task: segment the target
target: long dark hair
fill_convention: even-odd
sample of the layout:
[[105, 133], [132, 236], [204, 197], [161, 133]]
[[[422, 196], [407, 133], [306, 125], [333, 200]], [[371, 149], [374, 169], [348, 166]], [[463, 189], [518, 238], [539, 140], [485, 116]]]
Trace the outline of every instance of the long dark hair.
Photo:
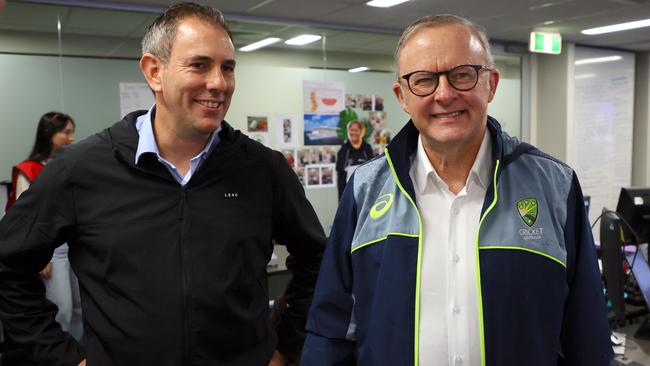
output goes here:
[[52, 137], [57, 133], [65, 129], [69, 121], [74, 127], [75, 124], [71, 117], [66, 114], [58, 112], [48, 112], [41, 117], [37, 128], [35, 141], [31, 152], [29, 155], [28, 160], [38, 161], [40, 162], [48, 160], [52, 153]]

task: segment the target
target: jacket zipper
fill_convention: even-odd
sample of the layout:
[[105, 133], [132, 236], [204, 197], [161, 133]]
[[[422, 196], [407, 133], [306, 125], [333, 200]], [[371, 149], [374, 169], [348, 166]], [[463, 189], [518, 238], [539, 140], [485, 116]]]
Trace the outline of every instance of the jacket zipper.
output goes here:
[[420, 213], [414, 201], [404, 188], [402, 186], [394, 167], [387, 148], [385, 150], [385, 156], [398, 187], [401, 191], [408, 199], [413, 206], [418, 217], [419, 230], [418, 237], [418, 254], [417, 259], [416, 274], [414, 318], [414, 357], [413, 366], [419, 366], [419, 327], [420, 305], [420, 287], [422, 251], [422, 221]]
[[497, 179], [500, 163], [500, 159], [496, 159], [493, 180], [493, 199], [490, 205], [482, 215], [479, 224], [476, 235], [476, 276], [478, 297], [477, 301], [479, 325], [480, 351], [481, 366], [486, 366], [485, 349], [485, 343], [484, 324], [483, 313], [482, 290], [481, 284], [479, 239], [482, 223], [497, 203], [498, 198]]
[[179, 209], [179, 226], [178, 239], [180, 255], [180, 261], [182, 281], [182, 305], [184, 337], [182, 341], [183, 345], [183, 364], [189, 366], [191, 362], [190, 344], [191, 340], [191, 322], [188, 289], [189, 278], [188, 268], [191, 268], [187, 264], [188, 258], [186, 246], [183, 241], [183, 224], [185, 211], [186, 191], [186, 187], [181, 187]]

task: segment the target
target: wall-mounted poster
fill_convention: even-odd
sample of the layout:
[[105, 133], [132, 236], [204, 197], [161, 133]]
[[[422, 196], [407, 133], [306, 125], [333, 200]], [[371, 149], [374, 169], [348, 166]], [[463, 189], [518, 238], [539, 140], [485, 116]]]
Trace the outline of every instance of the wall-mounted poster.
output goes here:
[[283, 149], [282, 152], [286, 159], [290, 167], [294, 168], [297, 164], [297, 157], [296, 159], [297, 154], [296, 150], [292, 149]]
[[268, 118], [265, 116], [248, 116], [247, 119], [247, 128], [248, 132], [268, 132]]
[[384, 98], [378, 95], [373, 95], [373, 110], [376, 111], [383, 111], [384, 109]]
[[344, 87], [343, 83], [335, 82], [303, 81], [303, 90], [304, 110], [305, 114], [337, 114], [345, 108], [345, 100]]
[[365, 111], [369, 111], [373, 110], [373, 96], [371, 95], [363, 95], [362, 98], [361, 108]]
[[348, 108], [360, 108], [360, 102], [358, 102], [357, 95], [355, 94], [346, 94], [346, 101], [345, 106]]
[[276, 131], [276, 139], [278, 148], [292, 148], [300, 145], [298, 133], [298, 123], [302, 123], [299, 115], [291, 114], [277, 114], [275, 120], [276, 118], [275, 126], [279, 126], [277, 128], [273, 127]]
[[320, 167], [316, 166], [309, 166], [305, 168], [306, 172], [306, 186], [308, 187], [319, 186], [320, 184]]
[[328, 188], [336, 186], [336, 179], [335, 164], [313, 164], [305, 167], [305, 174], [306, 188]]
[[345, 109], [345, 96], [343, 83], [337, 82], [329, 82], [303, 81], [304, 118], [304, 145], [340, 145], [342, 142], [338, 136], [337, 126], [340, 119], [339, 113]]
[[340, 117], [338, 113], [336, 114], [304, 114], [304, 145], [341, 145], [342, 141], [339, 137], [337, 128], [339, 123]]

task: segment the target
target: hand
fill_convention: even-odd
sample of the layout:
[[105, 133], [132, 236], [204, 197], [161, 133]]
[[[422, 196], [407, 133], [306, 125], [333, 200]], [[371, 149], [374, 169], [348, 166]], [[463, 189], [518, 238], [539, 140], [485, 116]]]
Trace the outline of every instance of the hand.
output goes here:
[[80, 366], [86, 366], [86, 359], [84, 359], [77, 365]]
[[288, 364], [288, 359], [278, 351], [276, 349], [275, 351], [272, 358], [269, 363], [268, 366], [287, 366]]
[[51, 278], [52, 264], [50, 261], [39, 273], [39, 276], [43, 279], [49, 279]]

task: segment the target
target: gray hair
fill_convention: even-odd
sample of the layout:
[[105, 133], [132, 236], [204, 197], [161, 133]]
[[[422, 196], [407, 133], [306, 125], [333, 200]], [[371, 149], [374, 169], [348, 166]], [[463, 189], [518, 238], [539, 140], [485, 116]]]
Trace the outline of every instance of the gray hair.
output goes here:
[[494, 61], [491, 52], [489, 40], [483, 27], [465, 18], [448, 14], [443, 14], [439, 15], [431, 15], [423, 17], [410, 24], [404, 31], [399, 39], [395, 55], [395, 67], [396, 73], [399, 73], [398, 64], [401, 53], [406, 43], [411, 36], [423, 28], [432, 28], [437, 26], [455, 24], [462, 25], [469, 29], [472, 34], [477, 37], [486, 54], [488, 65], [490, 67], [494, 67]]
[[172, 45], [175, 38], [178, 23], [185, 18], [192, 17], [215, 25], [225, 30], [232, 41], [232, 37], [228, 29], [223, 15], [218, 9], [211, 7], [189, 2], [184, 2], [171, 5], [159, 16], [153, 22], [146, 31], [142, 41], [142, 54], [149, 53], [155, 56], [165, 63], [169, 61]]

